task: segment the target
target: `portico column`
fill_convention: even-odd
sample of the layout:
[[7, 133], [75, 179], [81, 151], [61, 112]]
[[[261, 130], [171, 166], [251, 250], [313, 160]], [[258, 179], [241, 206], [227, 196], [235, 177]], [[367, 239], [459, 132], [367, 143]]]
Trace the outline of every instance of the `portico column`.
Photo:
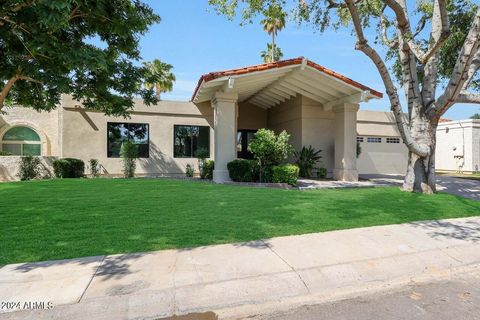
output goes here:
[[335, 114], [335, 119], [334, 123], [335, 127], [335, 141], [334, 145], [335, 149], [335, 154], [334, 179], [342, 181], [358, 181], [358, 174], [356, 160], [356, 156], [357, 116], [357, 112], [359, 108], [358, 104], [345, 103], [332, 108]]
[[214, 146], [215, 152], [214, 154], [215, 168], [213, 172], [213, 181], [219, 183], [231, 181], [227, 168], [227, 163], [233, 160], [237, 157], [236, 150], [237, 116], [237, 107], [238, 95], [234, 93], [217, 92], [214, 96], [211, 102], [212, 106], [214, 109]]

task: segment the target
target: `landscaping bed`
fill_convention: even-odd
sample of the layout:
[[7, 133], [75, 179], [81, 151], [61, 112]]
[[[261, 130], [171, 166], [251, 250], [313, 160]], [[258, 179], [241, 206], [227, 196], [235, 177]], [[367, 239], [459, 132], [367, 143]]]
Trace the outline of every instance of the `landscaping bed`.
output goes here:
[[0, 188], [1, 209], [0, 214], [0, 264], [31, 261], [38, 261], [130, 252], [139, 252], [237, 242], [281, 236], [378, 225], [402, 223], [411, 221], [471, 216], [480, 214], [480, 203], [451, 195], [442, 193], [432, 196], [402, 192], [396, 187], [300, 191], [269, 188], [257, 188], [194, 182], [186, 180], [153, 179], [58, 179], [23, 182], [1, 183]]

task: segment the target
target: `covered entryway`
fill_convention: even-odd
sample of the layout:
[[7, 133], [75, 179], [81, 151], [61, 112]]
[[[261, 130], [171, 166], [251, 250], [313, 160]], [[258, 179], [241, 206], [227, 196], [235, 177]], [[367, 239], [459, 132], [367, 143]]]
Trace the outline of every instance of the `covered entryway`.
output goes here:
[[356, 128], [358, 104], [373, 98], [381, 98], [382, 94], [378, 92], [304, 58], [300, 58], [230, 70], [210, 73], [202, 76], [191, 100], [197, 104], [209, 102], [214, 110], [214, 157], [215, 161], [214, 182], [230, 181], [226, 164], [237, 157], [237, 130], [254, 130], [264, 127], [277, 131], [285, 130], [291, 134], [293, 144], [296, 149], [310, 145], [322, 150], [324, 165], [336, 180], [351, 181], [358, 180], [356, 161]]

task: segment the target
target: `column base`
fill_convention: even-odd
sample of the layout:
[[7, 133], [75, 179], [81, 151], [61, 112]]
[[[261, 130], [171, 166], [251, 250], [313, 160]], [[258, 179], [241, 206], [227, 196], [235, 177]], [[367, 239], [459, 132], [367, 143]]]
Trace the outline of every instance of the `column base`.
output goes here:
[[334, 169], [333, 174], [334, 180], [344, 181], [357, 182], [358, 180], [358, 171], [353, 169]]
[[228, 170], [214, 170], [213, 173], [213, 181], [216, 183], [221, 183], [230, 182], [232, 181], [229, 176]]

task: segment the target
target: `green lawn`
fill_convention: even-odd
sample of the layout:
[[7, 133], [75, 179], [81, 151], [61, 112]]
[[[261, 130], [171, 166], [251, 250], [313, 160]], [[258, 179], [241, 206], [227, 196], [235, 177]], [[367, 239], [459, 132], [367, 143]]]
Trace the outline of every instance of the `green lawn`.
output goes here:
[[449, 218], [480, 215], [480, 203], [442, 193], [432, 196], [427, 196], [401, 192], [396, 187], [303, 191], [227, 186], [179, 180], [155, 179], [81, 179], [4, 183], [0, 183], [0, 265], [17, 262], [36, 261], [128, 252], [137, 252], [235, 242], [279, 236], [368, 226], [400, 223], [417, 220]]

